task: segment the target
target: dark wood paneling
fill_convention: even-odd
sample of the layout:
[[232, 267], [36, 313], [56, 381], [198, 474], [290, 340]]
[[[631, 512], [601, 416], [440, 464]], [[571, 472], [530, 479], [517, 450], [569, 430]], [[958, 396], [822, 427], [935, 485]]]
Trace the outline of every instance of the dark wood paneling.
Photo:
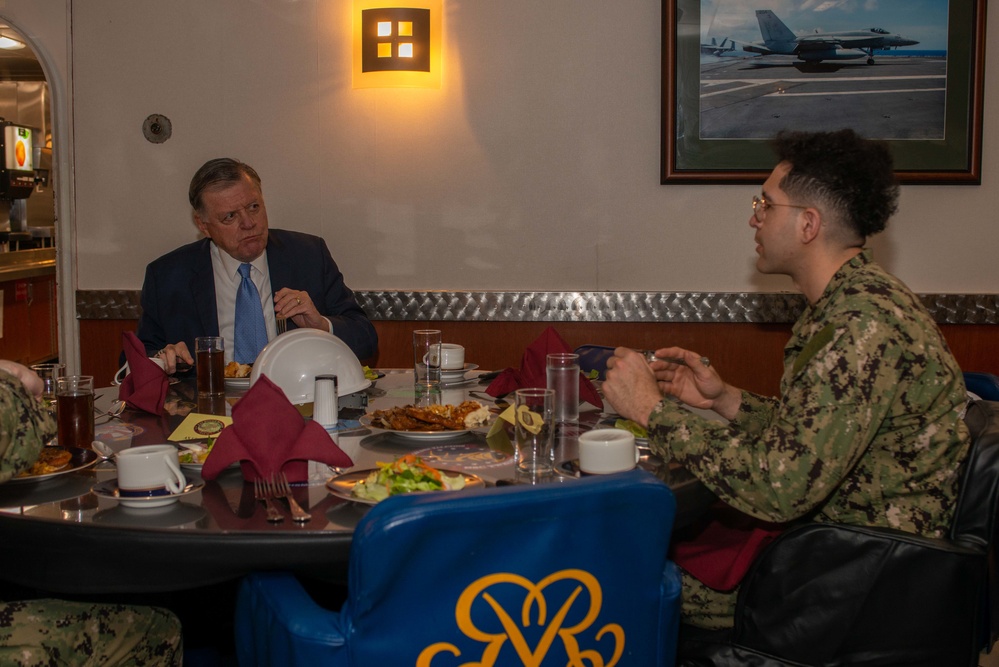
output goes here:
[[80, 340], [81, 370], [82, 374], [94, 376], [95, 387], [109, 387], [119, 367], [119, 356], [122, 350], [122, 332], [136, 330], [137, 320], [80, 320]]
[[[585, 344], [618, 345], [644, 349], [674, 345], [683, 346], [708, 356], [727, 381], [742, 388], [769, 395], [778, 393], [782, 364], [782, 350], [790, 335], [791, 325], [739, 323], [611, 323], [571, 322], [550, 324], [545, 322], [452, 322], [374, 321], [380, 340], [378, 357], [367, 361], [371, 366], [392, 367], [412, 367], [412, 330], [420, 328], [442, 329], [444, 341], [460, 343], [466, 347], [466, 360], [487, 370], [519, 366], [524, 349], [551, 325], [572, 348]], [[98, 385], [107, 386], [118, 367], [122, 331], [135, 330], [135, 320], [80, 320], [82, 372], [93, 375]], [[962, 368], [999, 374], [999, 325], [942, 325], [941, 329]]]
[[388, 367], [412, 367], [412, 330], [419, 328], [439, 328], [445, 341], [464, 344], [466, 361], [487, 369], [499, 369], [519, 366], [525, 348], [549, 326], [553, 326], [571, 348], [586, 344], [625, 346], [641, 349], [680, 345], [704, 354], [734, 383], [754, 391], [776, 393], [780, 379], [783, 347], [790, 335], [790, 326], [780, 325], [692, 323], [607, 323], [573, 322], [552, 324], [543, 322], [378, 322], [374, 324], [380, 336], [378, 365]]
[[0, 292], [3, 302], [0, 314], [0, 357], [27, 365], [50, 361], [58, 357], [58, 328], [55, 295], [57, 289], [54, 274], [22, 278], [0, 283]]

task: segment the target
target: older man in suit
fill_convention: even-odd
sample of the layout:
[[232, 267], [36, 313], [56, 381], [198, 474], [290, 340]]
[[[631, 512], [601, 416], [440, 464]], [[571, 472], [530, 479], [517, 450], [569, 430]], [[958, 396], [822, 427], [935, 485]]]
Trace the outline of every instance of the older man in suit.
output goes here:
[[[192, 364], [195, 336], [222, 336], [226, 342], [226, 360], [250, 364], [261, 346], [277, 335], [277, 318], [286, 318], [289, 328], [304, 327], [329, 331], [344, 341], [361, 360], [377, 353], [377, 333], [353, 296], [322, 238], [302, 233], [270, 229], [259, 176], [251, 166], [227, 157], [207, 161], [192, 178], [189, 193], [195, 225], [207, 237], [168, 253], [148, 265], [141, 296], [142, 313], [137, 332], [150, 355], [164, 358], [168, 372], [175, 372], [178, 360]], [[239, 300], [260, 301], [260, 309], [248, 320]]]

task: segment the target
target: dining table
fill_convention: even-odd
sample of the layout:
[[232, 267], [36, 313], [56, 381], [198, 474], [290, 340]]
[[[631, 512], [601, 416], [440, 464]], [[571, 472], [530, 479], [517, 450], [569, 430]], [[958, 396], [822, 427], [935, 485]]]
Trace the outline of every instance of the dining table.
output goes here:
[[[269, 522], [263, 503], [254, 498], [254, 484], [246, 483], [238, 463], [225, 469], [214, 480], [203, 480], [197, 463], [182, 466], [189, 485], [171, 504], [155, 507], [122, 502], [107, 491], [117, 475], [113, 459], [88, 449], [77, 450], [69, 468], [52, 474], [14, 479], [0, 485], [0, 533], [6, 542], [0, 552], [0, 576], [2, 580], [56, 594], [129, 593], [184, 591], [232, 580], [254, 571], [285, 570], [335, 583], [346, 582], [353, 531], [371, 506], [338, 492], [336, 481], [368, 472], [379, 464], [413, 453], [432, 466], [473, 476], [487, 486], [523, 483], [514, 473], [512, 449], [487, 436], [488, 426], [461, 432], [400, 433], [371, 426], [365, 416], [374, 410], [412, 404], [417, 399], [412, 369], [381, 369], [365, 390], [341, 399], [338, 424], [328, 429], [330, 440], [352, 459], [354, 466], [341, 470], [311, 461], [306, 482], [292, 485], [292, 496], [309, 515], [308, 521], [293, 522], [285, 499], [275, 500], [285, 520]], [[117, 386], [97, 390], [95, 403], [98, 449], [108, 453], [136, 446], [171, 442], [168, 438], [189, 414], [229, 412], [248, 389], [249, 381], [227, 381], [225, 400], [208, 401], [199, 396], [192, 378], [171, 383], [161, 416], [127, 408], [116, 415]], [[677, 527], [688, 524], [716, 500], [714, 494], [677, 464], [661, 460], [639, 439], [641, 464], [669, 484], [678, 502]], [[578, 435], [599, 425], [614, 426], [616, 417], [584, 402], [577, 423], [559, 425], [556, 436], [555, 473], [542, 483], [573, 484], [580, 475], [576, 463]], [[486, 393], [489, 375], [475, 369], [448, 378], [442, 385], [441, 400], [450, 403], [476, 399], [497, 415], [513, 396], [498, 399]]]

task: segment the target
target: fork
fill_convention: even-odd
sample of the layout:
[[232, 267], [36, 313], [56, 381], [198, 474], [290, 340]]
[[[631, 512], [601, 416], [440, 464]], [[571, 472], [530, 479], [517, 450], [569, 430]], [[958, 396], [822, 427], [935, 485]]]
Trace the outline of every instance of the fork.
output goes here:
[[97, 419], [106, 418], [105, 421], [95, 423], [99, 424], [104, 424], [109, 422], [114, 419], [122, 419], [120, 416], [126, 406], [126, 402], [122, 400], [117, 400], [112, 403], [110, 410], [105, 411], [101, 411], [95, 408], [95, 418]]
[[305, 512], [297, 502], [294, 497], [286, 476], [284, 472], [273, 473], [271, 479], [271, 487], [276, 497], [284, 497], [287, 501], [292, 514], [293, 520], [297, 522], [308, 522], [311, 518], [311, 514]]
[[254, 496], [256, 500], [262, 500], [265, 505], [267, 516], [267, 521], [272, 522], [281, 522], [284, 518], [272, 500], [273, 495], [266, 485], [265, 481], [258, 477], [254, 482]]

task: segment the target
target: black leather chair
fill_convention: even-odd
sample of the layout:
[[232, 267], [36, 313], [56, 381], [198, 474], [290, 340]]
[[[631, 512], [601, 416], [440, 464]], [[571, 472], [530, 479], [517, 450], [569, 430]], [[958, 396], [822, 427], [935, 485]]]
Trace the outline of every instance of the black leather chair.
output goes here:
[[999, 497], [999, 402], [977, 401], [970, 405], [965, 419], [972, 434], [972, 446], [964, 469], [954, 523], [947, 539], [930, 539], [891, 529], [813, 523], [790, 529], [768, 546], [753, 565], [740, 587], [733, 632], [721, 634], [682, 632], [679, 665], [696, 666], [754, 665], [759, 667], [889, 665], [940, 667], [977, 665], [980, 652], [990, 648], [999, 635], [999, 563], [995, 554]]

